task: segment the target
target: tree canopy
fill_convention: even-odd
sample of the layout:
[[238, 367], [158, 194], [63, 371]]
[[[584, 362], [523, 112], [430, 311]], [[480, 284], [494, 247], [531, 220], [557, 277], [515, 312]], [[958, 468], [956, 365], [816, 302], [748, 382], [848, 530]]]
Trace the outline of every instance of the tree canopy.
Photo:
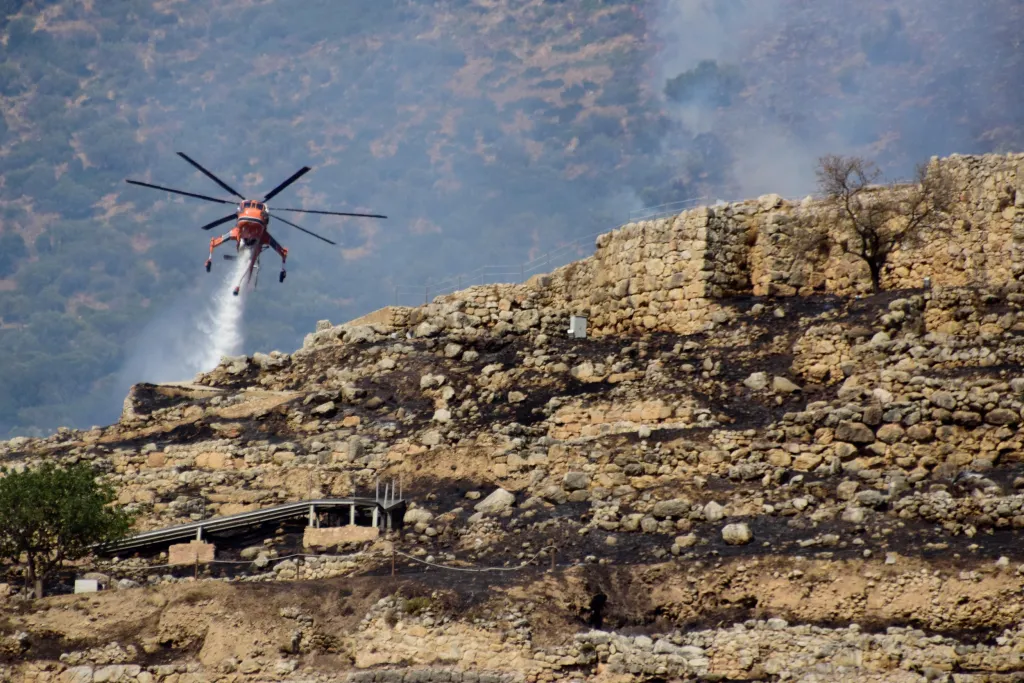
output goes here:
[[4, 476], [0, 480], [0, 557], [14, 563], [24, 563], [26, 583], [33, 587], [36, 597], [43, 597], [44, 582], [67, 561], [78, 559], [89, 554], [93, 545], [110, 542], [124, 536], [133, 521], [128, 513], [110, 505], [116, 500], [113, 487], [107, 483], [98, 483], [99, 472], [87, 463], [78, 463], [61, 469], [50, 462], [36, 468], [19, 471], [3, 471]]

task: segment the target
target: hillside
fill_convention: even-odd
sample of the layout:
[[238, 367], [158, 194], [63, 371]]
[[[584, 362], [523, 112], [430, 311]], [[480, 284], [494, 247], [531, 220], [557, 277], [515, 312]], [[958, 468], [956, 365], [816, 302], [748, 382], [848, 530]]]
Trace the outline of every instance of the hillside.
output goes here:
[[288, 227], [278, 234], [291, 250], [288, 284], [263, 283], [247, 313], [245, 351], [294, 348], [318, 318], [351, 318], [389, 303], [416, 304], [427, 282], [489, 264], [516, 264], [573, 239], [621, 224], [631, 209], [706, 195], [726, 199], [772, 191], [798, 195], [812, 190], [814, 156], [827, 151], [864, 152], [897, 176], [934, 153], [998, 151], [1020, 147], [1020, 4], [1011, 0], [849, 3], [790, 0], [706, 3], [508, 0], [302, 2], [92, 2], [2, 2], [0, 170], [0, 318], [0, 434], [46, 433], [60, 426], [111, 422], [130, 383], [158, 378], [188, 379], [167, 330], [189, 330], [215, 286], [201, 271], [207, 240], [196, 228], [213, 218], [210, 207], [123, 184], [127, 176], [210, 194], [216, 188], [173, 154], [184, 150], [245, 191], [261, 192], [305, 163], [316, 169], [286, 196], [301, 206], [383, 212], [389, 221], [311, 220], [299, 224], [340, 239], [333, 252]]
[[[596, 255], [519, 285], [475, 286], [415, 308], [392, 307], [342, 325], [321, 321], [298, 350], [230, 358], [192, 384], [134, 386], [117, 425], [3, 443], [0, 458], [9, 465], [87, 459], [105, 470], [125, 503], [141, 513], [140, 531], [295, 501], [373, 494], [377, 482], [400, 481], [407, 505], [402, 525], [371, 540], [303, 545], [305, 522], [267, 526], [238, 536], [207, 534], [219, 563], [170, 567], [159, 548], [89, 563], [63, 578], [99, 570], [120, 589], [30, 602], [11, 596], [0, 620], [0, 665], [12, 680], [237, 681], [648, 681], [681, 680], [1011, 681], [1020, 674], [1024, 583], [1022, 464], [1024, 456], [1024, 291], [1010, 271], [1024, 263], [1016, 246], [1024, 217], [1024, 155], [952, 158], [941, 163], [973, 174], [954, 223], [971, 236], [951, 234], [964, 260], [924, 258], [933, 243], [905, 251], [886, 273], [887, 290], [865, 296], [862, 272], [832, 253], [805, 278], [804, 263], [786, 261], [786, 228], [811, 222], [834, 225], [828, 203], [765, 197], [625, 226], [598, 239]], [[970, 261], [1005, 245], [1013, 262], [982, 269]], [[567, 337], [569, 314], [589, 314], [587, 339]]]

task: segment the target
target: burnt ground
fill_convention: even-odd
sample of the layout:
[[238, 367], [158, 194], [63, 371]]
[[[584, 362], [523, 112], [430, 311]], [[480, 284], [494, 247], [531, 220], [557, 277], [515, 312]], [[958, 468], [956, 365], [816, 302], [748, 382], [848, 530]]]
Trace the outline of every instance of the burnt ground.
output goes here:
[[[833, 520], [812, 522], [807, 515], [764, 514], [712, 523], [694, 521], [690, 528], [667, 534], [594, 530], [579, 533], [595, 512], [588, 502], [514, 510], [476, 527], [465, 524], [475, 502], [464, 499], [468, 490], [489, 491], [485, 483], [463, 479], [416, 480], [406, 487], [406, 495], [440, 514], [461, 506], [460, 518], [434, 540], [405, 539], [398, 546], [404, 553], [419, 548], [440, 562], [509, 571], [454, 571], [397, 557], [394, 577], [387, 557], [360, 570], [356, 576], [313, 582], [232, 584], [252, 595], [327, 594], [338, 590], [379, 595], [394, 591], [410, 597], [441, 592], [452, 614], [464, 614], [486, 603], [498, 588], [529, 587], [533, 582], [552, 581], [565, 587], [567, 618], [579, 629], [594, 627], [641, 633], [680, 627], [716, 627], [770, 615], [756, 598], [705, 597], [693, 615], [682, 618], [647, 599], [653, 579], [644, 579], [644, 571], [707, 572], [756, 557], [761, 568], [779, 562], [863, 560], [869, 550], [872, 563], [882, 564], [887, 553], [897, 553], [896, 570], [909, 560], [926, 560], [930, 569], [952, 572], [990, 566], [1001, 556], [1016, 564], [1024, 562], [1018, 530], [984, 528], [971, 538], [918, 520], [900, 520], [884, 507], [870, 513], [862, 525]], [[809, 401], [833, 397], [835, 387], [808, 385], [780, 402], [770, 391], [752, 395], [741, 383], [754, 371], [789, 377], [793, 357], [786, 352], [809, 318], [879, 329], [877, 320], [891, 300], [919, 292], [907, 290], [847, 301], [828, 296], [770, 300], [748, 297], [724, 301], [745, 314], [721, 327], [737, 333], [732, 343], [722, 331], [690, 335], [660, 334], [575, 340], [553, 334], [544, 353], [570, 364], [630, 360], [635, 371], [660, 358], [667, 379], [657, 388], [658, 396], [686, 395], [725, 419], [730, 428], [762, 427]], [[419, 388], [419, 377], [426, 372], [445, 374], [455, 386], [473, 385], [483, 367], [493, 364], [515, 370], [536, 347], [530, 338], [513, 336], [459, 342], [480, 355], [470, 363], [443, 357], [444, 340], [401, 340], [417, 351], [404, 357], [396, 370], [359, 381], [365, 394], [354, 401], [328, 395], [340, 405], [328, 424], [356, 414], [369, 424], [388, 414], [402, 437], [428, 425], [434, 404]], [[612, 399], [637, 390], [635, 383], [581, 382], [567, 375], [552, 377], [526, 367], [519, 380], [528, 399], [518, 404], [507, 403], [507, 392], [490, 403], [478, 401], [478, 413], [451, 426], [461, 432], [490, 431], [493, 424], [535, 426], [548, 417], [545, 407], [551, 398], [604, 397]], [[104, 444], [103, 449], [186, 443], [225, 434], [273, 443], [302, 440], [292, 430], [288, 414], [311, 411], [319, 402], [304, 405], [301, 398], [253, 418], [236, 421], [205, 418], [161, 433]], [[302, 552], [302, 520], [269, 525], [233, 535], [213, 535], [220, 563], [198, 568], [200, 577], [229, 578], [262, 573], [239, 557], [242, 549], [272, 537], [280, 557]], [[763, 497], [770, 503], [809, 493], [832, 504], [835, 486], [847, 476], [817, 477], [782, 493], [795, 477], [769, 483], [710, 478], [698, 497], [723, 501], [726, 496]], [[287, 378], [286, 387], [300, 389], [329, 380], [324, 368], [363, 364], [371, 344], [331, 347], [275, 373]], [[46, 632], [34, 635], [33, 657], [84, 646]], [[684, 439], [698, 445], [709, 429], [656, 430], [646, 441], [648, 445]], [[730, 546], [721, 539], [721, 527], [734, 520], [749, 524], [755, 539], [748, 545]], [[1001, 464], [984, 474], [1010, 491], [1024, 464]], [[933, 372], [938, 376], [972, 377], [1020, 370], [1009, 365]], [[263, 375], [253, 364], [217, 386], [237, 388], [254, 383]], [[967, 642], [991, 642], [1002, 626], [948, 634]], [[127, 574], [144, 583], [148, 573], [190, 578], [195, 567], [164, 568]], [[141, 397], [143, 411], [182, 405], [174, 396]], [[676, 536], [693, 533], [699, 541], [676, 557], [668, 553]], [[461, 532], [486, 538], [484, 547], [475, 551], [458, 550]], [[642, 440], [635, 433], [601, 438], [602, 445], [630, 446]], [[721, 361], [721, 371], [706, 378], [702, 371], [704, 360]], [[858, 622], [866, 631], [904, 624]], [[55, 592], [71, 591], [72, 574], [66, 574]], [[152, 662], [172, 660], [175, 653], [152, 654]], [[748, 312], [756, 302], [768, 305], [757, 317]], [[203, 495], [184, 487], [169, 495]], [[406, 421], [393, 419], [399, 407], [410, 416]], [[776, 306], [787, 311], [781, 319], [773, 314]], [[378, 398], [378, 407], [368, 407], [367, 398]], [[552, 545], [556, 549], [553, 554], [536, 555]], [[631, 512], [627, 499], [618, 514]], [[690, 350], [678, 350], [689, 341], [697, 345]], [[918, 625], [912, 616], [904, 625]]]
[[[471, 568], [516, 568], [528, 561], [523, 571], [551, 568], [551, 548], [558, 569], [596, 565], [597, 560], [608, 562], [610, 567], [643, 567], [671, 561], [683, 566], [698, 561], [715, 562], [753, 558], [764, 560], [783, 557], [828, 560], [880, 559], [889, 553], [928, 561], [933, 567], [990, 564], [1002, 556], [1014, 563], [1024, 563], [1024, 548], [1018, 542], [1018, 533], [1011, 529], [983, 529], [973, 536], [951, 535], [940, 526], [913, 520], [898, 520], [881, 512], [873, 513], [861, 525], [835, 520], [814, 523], [803, 517], [764, 515], [743, 518], [755, 537], [749, 545], [726, 545], [719, 532], [729, 519], [717, 523], [695, 522], [689, 532], [677, 531], [671, 534], [593, 530], [581, 535], [579, 530], [593, 515], [589, 503], [568, 503], [548, 508], [535, 508], [532, 513], [516, 508], [509, 516], [492, 519], [500, 525], [500, 535], [475, 552], [454, 549], [461, 538], [450, 530], [441, 534], [434, 543], [420, 544], [438, 563]], [[316, 554], [302, 547], [303, 520], [282, 524], [267, 524], [242, 533], [210, 535], [210, 540], [216, 544], [218, 563], [199, 567], [199, 576], [218, 578], [246, 576], [266, 572], [239, 558], [241, 550], [271, 537], [280, 558], [295, 554]], [[468, 576], [509, 574], [501, 571], [476, 573], [437, 568], [401, 557], [396, 559], [397, 576], [439, 575], [462, 582]], [[124, 572], [142, 583], [147, 575], [191, 577], [196, 569], [189, 566]], [[699, 540], [696, 546], [684, 549], [678, 559], [667, 553], [676, 537], [692, 532]], [[386, 560], [364, 573], [369, 576], [391, 575], [390, 562]], [[56, 592], [70, 592], [74, 574], [67, 573]], [[465, 509], [464, 520], [453, 528], [463, 528], [474, 502], [461, 501]], [[450, 491], [460, 494], [472, 489], [471, 482], [464, 482]], [[156, 550], [136, 555], [161, 564]], [[396, 547], [408, 553], [415, 544], [403, 541]], [[439, 490], [436, 485], [430, 488], [435, 497]], [[449, 553], [455, 556], [454, 562], [446, 557]], [[472, 525], [466, 531], [473, 538]]]
[[[778, 419], [797, 404], [829, 397], [830, 387], [809, 384], [779, 404], [770, 390], [752, 395], [741, 382], [753, 372], [761, 371], [794, 379], [790, 372], [792, 356], [785, 352], [800, 333], [799, 318], [817, 318], [826, 314], [838, 322], [872, 325], [889, 301], [918, 292], [910, 289], [851, 300], [826, 295], [787, 298], [735, 297], [722, 300], [723, 305], [736, 309], [742, 316], [719, 327], [724, 330], [742, 330], [744, 342], [721, 343], [719, 331], [686, 335], [663, 332], [578, 339], [552, 334], [544, 350], [547, 355], [574, 365], [584, 362], [603, 363], [610, 359], [631, 360], [634, 369], [642, 369], [650, 359], [661, 359], [670, 382], [699, 405], [727, 418], [728, 425], [738, 428], [758, 428]], [[444, 358], [443, 343], [433, 339], [402, 339], [414, 352], [403, 357], [398, 368], [358, 380], [357, 386], [366, 396], [346, 401], [339, 391], [328, 392], [323, 401], [333, 400], [340, 406], [329, 422], [355, 414], [370, 423], [403, 408], [406, 417], [394, 423], [397, 438], [425, 429], [433, 412], [433, 401], [419, 389], [419, 378], [430, 371], [445, 374], [453, 386], [473, 385], [484, 367], [497, 363], [504, 370], [519, 368], [525, 356], [537, 349], [528, 337], [511, 335], [459, 341], [463, 348], [480, 354], [472, 363]], [[519, 381], [528, 398], [518, 405], [504, 399], [479, 403], [479, 412], [458, 422], [462, 429], [487, 430], [494, 422], [533, 425], [547, 418], [544, 407], [553, 397], [612, 396], [630, 387], [602, 382], [581, 382], [570, 376], [550, 376], [527, 368]], [[289, 411], [309, 412], [319, 401], [303, 407], [298, 399], [244, 422], [206, 419], [175, 427], [169, 431], [105, 444], [112, 448], [135, 448], [154, 441], [158, 446], [226, 435], [282, 442], [292, 437], [286, 418]], [[310, 355], [272, 371], [284, 390], [301, 390], [330, 380], [325, 368], [352, 367], [366, 362], [366, 352], [389, 342], [322, 346]], [[164, 395], [157, 387], [141, 385], [137, 392], [138, 409], [144, 413], [184, 404], [184, 398]], [[254, 385], [266, 373], [250, 361], [242, 373], [217, 373], [216, 387], [228, 391]], [[700, 369], [706, 357], [721, 363], [721, 371], [711, 378], [702, 378]], [[754, 317], [749, 310], [760, 302], [766, 309]], [[212, 400], [206, 397], [192, 402], [203, 408]], [[678, 351], [689, 341], [697, 346], [691, 351]], [[781, 319], [773, 314], [777, 307], [787, 312]], [[684, 364], [697, 368], [696, 373], [683, 372]], [[366, 398], [376, 398], [374, 407], [368, 407]]]

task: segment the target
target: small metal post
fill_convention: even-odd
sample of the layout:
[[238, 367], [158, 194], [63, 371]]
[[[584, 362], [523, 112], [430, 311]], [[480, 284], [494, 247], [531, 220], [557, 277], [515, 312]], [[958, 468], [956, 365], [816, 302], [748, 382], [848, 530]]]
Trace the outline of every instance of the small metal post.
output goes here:
[[375, 478], [375, 483], [376, 487], [375, 492], [375, 501], [379, 500], [379, 478]]
[[197, 548], [195, 556], [194, 573], [194, 579], [198, 581], [198, 550]]
[[200, 525], [197, 529], [197, 533], [196, 538], [197, 541], [202, 541], [202, 528]]
[[315, 514], [313, 505], [310, 505], [308, 515], [308, 525], [312, 527], [314, 524], [314, 518]]
[[354, 503], [350, 507], [349, 523], [352, 527], [355, 525], [355, 517], [356, 507]]

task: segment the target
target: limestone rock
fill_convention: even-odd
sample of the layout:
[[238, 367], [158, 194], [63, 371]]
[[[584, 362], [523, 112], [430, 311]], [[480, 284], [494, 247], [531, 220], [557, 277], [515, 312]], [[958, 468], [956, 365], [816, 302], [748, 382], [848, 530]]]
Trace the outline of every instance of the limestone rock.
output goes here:
[[653, 517], [662, 519], [672, 517], [676, 518], [685, 516], [689, 513], [690, 505], [690, 500], [683, 498], [677, 498], [655, 503], [652, 512]]
[[899, 424], [887, 424], [878, 429], [877, 436], [878, 440], [887, 444], [891, 444], [900, 440], [904, 434], [904, 430]]
[[1011, 425], [1020, 422], [1020, 416], [1017, 412], [1007, 409], [1001, 408], [997, 408], [986, 413], [985, 418], [986, 423], [994, 425]]
[[873, 431], [866, 425], [862, 423], [849, 421], [844, 421], [839, 424], [835, 433], [836, 440], [854, 443], [871, 443], [875, 441], [875, 436]]
[[765, 388], [768, 384], [767, 374], [763, 372], [753, 372], [748, 378], [743, 381], [743, 384], [754, 391], [758, 391]]
[[584, 472], [575, 471], [566, 473], [563, 478], [563, 488], [568, 491], [586, 490], [590, 484], [590, 475]]
[[843, 481], [837, 486], [836, 495], [839, 500], [848, 501], [853, 499], [859, 485], [857, 481]]
[[717, 522], [724, 518], [726, 509], [715, 501], [709, 501], [704, 507], [703, 512], [705, 520], [712, 523]]
[[474, 506], [475, 511], [487, 514], [496, 514], [512, 507], [515, 501], [515, 495], [504, 489], [498, 488], [485, 498]]
[[746, 523], [735, 523], [724, 526], [721, 533], [723, 539], [727, 544], [734, 545], [743, 545], [749, 543], [753, 538], [752, 532]]
[[788, 379], [780, 376], [774, 376], [772, 382], [773, 390], [777, 393], [783, 393], [785, 394], [797, 392], [801, 390], [799, 386]]

